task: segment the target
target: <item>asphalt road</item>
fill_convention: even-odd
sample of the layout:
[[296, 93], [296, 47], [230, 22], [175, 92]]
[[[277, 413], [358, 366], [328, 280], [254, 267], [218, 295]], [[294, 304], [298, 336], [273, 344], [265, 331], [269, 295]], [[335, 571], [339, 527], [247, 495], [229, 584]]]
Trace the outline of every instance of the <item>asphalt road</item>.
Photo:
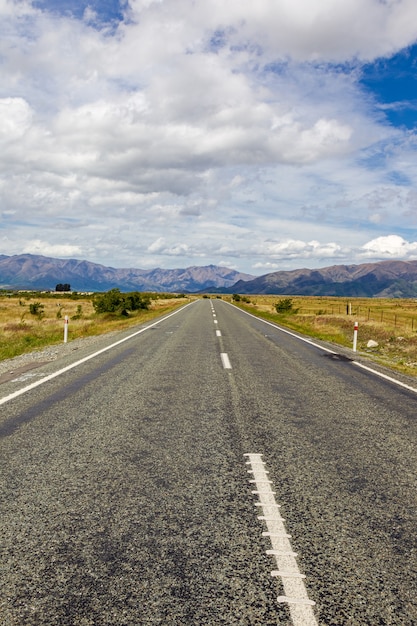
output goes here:
[[[417, 394], [367, 372], [344, 356], [304, 342], [217, 299], [197, 301], [130, 338], [132, 331], [123, 333], [13, 379], [7, 376], [0, 386], [0, 540], [1, 544], [0, 625], [7, 626], [277, 625], [411, 626], [417, 624], [417, 561], [416, 544]], [[19, 395], [24, 388], [65, 367], [66, 371]], [[91, 359], [91, 353], [127, 338]], [[293, 605], [292, 584], [303, 604]], [[287, 576], [290, 569], [303, 573], [305, 578]], [[264, 534], [274, 528], [273, 538]], [[276, 499], [265, 506], [265, 498]]]

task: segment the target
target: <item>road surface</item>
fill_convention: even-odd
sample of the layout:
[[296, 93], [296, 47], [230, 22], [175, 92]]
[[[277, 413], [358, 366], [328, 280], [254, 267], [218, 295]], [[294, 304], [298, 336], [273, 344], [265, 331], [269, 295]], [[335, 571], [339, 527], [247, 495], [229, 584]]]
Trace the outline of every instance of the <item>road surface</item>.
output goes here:
[[416, 393], [364, 370], [345, 356], [301, 340], [218, 299], [202, 299], [151, 324], [80, 349], [57, 362], [45, 364], [0, 384], [1, 543], [0, 622], [2, 626], [95, 626], [196, 625], [206, 626], [417, 625], [416, 479], [417, 459]]

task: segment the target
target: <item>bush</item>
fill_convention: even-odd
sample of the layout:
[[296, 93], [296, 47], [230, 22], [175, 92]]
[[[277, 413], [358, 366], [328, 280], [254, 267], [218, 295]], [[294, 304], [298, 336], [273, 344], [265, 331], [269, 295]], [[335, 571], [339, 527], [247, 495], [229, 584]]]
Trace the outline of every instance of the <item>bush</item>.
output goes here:
[[76, 320], [81, 319], [83, 314], [82, 307], [83, 306], [79, 305], [77, 307], [76, 314], [73, 315], [71, 319], [74, 320]]
[[293, 302], [291, 298], [284, 298], [275, 303], [275, 308], [277, 312], [281, 314], [296, 313], [298, 309], [294, 309], [293, 304]]
[[116, 314], [127, 316], [129, 311], [134, 311], [140, 309], [148, 309], [150, 304], [150, 297], [137, 292], [122, 294], [119, 289], [115, 288], [103, 294], [96, 295], [93, 302], [93, 307], [97, 313], [118, 313]]
[[43, 316], [44, 312], [44, 305], [39, 302], [29, 303], [29, 310], [31, 314], [40, 318]]

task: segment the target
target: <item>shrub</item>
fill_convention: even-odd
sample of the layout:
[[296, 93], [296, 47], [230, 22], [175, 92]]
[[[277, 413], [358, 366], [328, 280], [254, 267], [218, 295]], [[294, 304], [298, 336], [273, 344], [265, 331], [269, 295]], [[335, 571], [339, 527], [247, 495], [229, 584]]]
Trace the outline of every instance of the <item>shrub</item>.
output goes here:
[[275, 308], [277, 312], [277, 313], [284, 314], [291, 313], [295, 313], [298, 311], [293, 308], [293, 302], [291, 298], [284, 298], [275, 303]]
[[81, 305], [77, 305], [77, 307], [76, 314], [73, 315], [71, 319], [74, 320], [76, 320], [81, 319], [83, 314], [82, 307]]
[[150, 299], [149, 295], [145, 295], [138, 292], [133, 292], [125, 294], [122, 294], [119, 289], [115, 288], [103, 294], [96, 295], [93, 302], [93, 307], [97, 313], [118, 313], [116, 314], [127, 316], [129, 311], [134, 311], [140, 309], [148, 309], [150, 304]]
[[43, 316], [44, 312], [44, 305], [39, 302], [29, 303], [29, 310], [31, 314], [40, 318]]

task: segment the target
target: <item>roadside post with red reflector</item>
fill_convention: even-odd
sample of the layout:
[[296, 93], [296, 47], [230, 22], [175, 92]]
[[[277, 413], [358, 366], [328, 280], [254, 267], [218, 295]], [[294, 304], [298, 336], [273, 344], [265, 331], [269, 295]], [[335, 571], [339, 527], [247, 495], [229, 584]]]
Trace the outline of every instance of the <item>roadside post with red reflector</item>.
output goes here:
[[64, 343], [67, 343], [68, 339], [68, 323], [69, 319], [67, 315], [66, 315], [64, 319]]
[[358, 322], [355, 322], [354, 325], [353, 345], [353, 351], [356, 352], [357, 348], [357, 344], [358, 326]]

